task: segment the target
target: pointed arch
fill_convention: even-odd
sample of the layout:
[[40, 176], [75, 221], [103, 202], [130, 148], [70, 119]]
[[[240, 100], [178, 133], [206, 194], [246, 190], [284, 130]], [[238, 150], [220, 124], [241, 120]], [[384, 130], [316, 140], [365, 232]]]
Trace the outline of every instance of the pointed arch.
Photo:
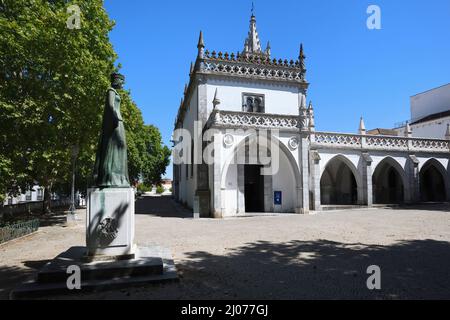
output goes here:
[[345, 155], [338, 154], [328, 161], [322, 171], [320, 182], [321, 194], [321, 205], [353, 205], [362, 204], [362, 184], [361, 177], [356, 167]]
[[439, 202], [448, 201], [450, 198], [450, 185], [449, 176], [447, 171], [440, 161], [434, 158], [427, 160], [421, 168], [419, 175], [420, 193], [422, 202]]
[[400, 204], [406, 202], [409, 197], [408, 190], [408, 181], [406, 173], [404, 169], [397, 160], [389, 156], [378, 163], [373, 172], [372, 177], [372, 182], [373, 200], [375, 204]]

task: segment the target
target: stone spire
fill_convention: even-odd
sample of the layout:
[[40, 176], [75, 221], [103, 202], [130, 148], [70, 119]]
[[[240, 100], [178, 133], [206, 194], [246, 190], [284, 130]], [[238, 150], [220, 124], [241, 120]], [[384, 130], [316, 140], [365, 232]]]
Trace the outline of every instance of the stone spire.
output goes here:
[[308, 109], [309, 125], [309, 130], [313, 132], [314, 130], [315, 132], [315, 123], [314, 110], [313, 106], [312, 101], [310, 101]]
[[446, 140], [450, 140], [450, 124], [447, 124], [447, 128], [446, 132], [445, 137]]
[[217, 104], [218, 106], [221, 102], [218, 96], [218, 89], [216, 88], [214, 97], [213, 102], [214, 109], [217, 109]]
[[308, 131], [309, 129], [309, 119], [308, 110], [306, 106], [306, 97], [304, 94], [300, 94], [299, 99], [299, 112], [300, 130], [303, 131]]
[[363, 117], [360, 118], [359, 130], [359, 134], [362, 135], [366, 135], [366, 129]]
[[405, 137], [412, 137], [412, 130], [410, 125], [409, 122], [407, 122], [405, 128]]
[[304, 53], [303, 44], [301, 43], [300, 45], [299, 60], [300, 67], [302, 71], [303, 76], [305, 75], [306, 71], [306, 66], [305, 61], [306, 57]]
[[204, 50], [205, 46], [204, 44], [203, 35], [202, 31], [200, 31], [199, 39], [197, 47], [198, 49], [198, 56], [199, 58], [203, 58], [204, 54]]
[[253, 8], [252, 11], [252, 16], [251, 16], [249, 32], [246, 40], [245, 41], [244, 49], [243, 54], [248, 56], [255, 55], [261, 55], [265, 54], [263, 53], [261, 44], [257, 30], [256, 25], [256, 19], [253, 13]]
[[270, 43], [268, 40], [265, 52], [265, 53], [270, 59], [271, 53], [271, 48]]

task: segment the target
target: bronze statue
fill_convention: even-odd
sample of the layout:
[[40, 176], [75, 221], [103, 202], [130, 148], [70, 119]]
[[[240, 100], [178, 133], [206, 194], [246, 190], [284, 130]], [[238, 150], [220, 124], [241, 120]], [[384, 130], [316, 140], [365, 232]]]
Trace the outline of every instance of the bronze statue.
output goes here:
[[128, 171], [127, 150], [125, 131], [120, 109], [121, 98], [117, 91], [122, 88], [125, 80], [124, 76], [114, 72], [111, 76], [111, 87], [107, 92], [102, 127], [102, 132], [97, 152], [94, 174], [94, 182], [96, 187], [104, 188], [123, 187], [130, 187]]

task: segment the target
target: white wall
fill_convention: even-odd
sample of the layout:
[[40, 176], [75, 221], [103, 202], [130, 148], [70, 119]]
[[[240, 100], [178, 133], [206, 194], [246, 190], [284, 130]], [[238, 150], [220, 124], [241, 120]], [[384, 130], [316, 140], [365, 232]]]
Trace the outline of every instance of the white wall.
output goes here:
[[278, 191], [282, 191], [282, 205], [280, 206], [274, 205], [274, 211], [276, 212], [295, 213], [296, 205], [296, 195], [295, 174], [293, 170], [292, 166], [284, 152], [280, 152], [280, 168], [278, 172], [273, 177], [273, 188], [272, 192]]
[[450, 84], [449, 84], [433, 89], [426, 92], [415, 95], [410, 98], [411, 106], [411, 117], [413, 122], [432, 114], [433, 114], [450, 110]]
[[[412, 136], [416, 138], [428, 138], [441, 139], [445, 139], [445, 135], [447, 130], [447, 127], [450, 123], [450, 117], [444, 117], [439, 119], [411, 125]], [[399, 136], [404, 136], [405, 127], [400, 128], [395, 128]]]
[[208, 114], [212, 111], [213, 107], [212, 103], [216, 89], [218, 89], [218, 96], [221, 102], [218, 108], [221, 110], [236, 111], [241, 112], [243, 103], [242, 98], [243, 93], [263, 94], [265, 97], [265, 113], [275, 114], [298, 115], [299, 93], [299, 89], [294, 86], [290, 86], [279, 84], [273, 84], [250, 81], [224, 80], [216, 78], [208, 78], [207, 83]]

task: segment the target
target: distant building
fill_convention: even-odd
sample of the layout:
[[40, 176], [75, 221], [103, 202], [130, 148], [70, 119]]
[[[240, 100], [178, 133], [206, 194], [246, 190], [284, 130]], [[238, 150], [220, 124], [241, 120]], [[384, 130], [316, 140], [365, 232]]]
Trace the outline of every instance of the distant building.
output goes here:
[[36, 202], [43, 201], [44, 195], [44, 188], [41, 187], [37, 185], [36, 185], [31, 188], [31, 189], [20, 195], [15, 197], [10, 197], [10, 196], [6, 198], [3, 204], [5, 206], [9, 205], [24, 204], [22, 203]]
[[[411, 110], [411, 119], [409, 122], [413, 137], [430, 138], [442, 139], [450, 132], [449, 128], [450, 124], [450, 84], [449, 84], [414, 95], [410, 98]], [[406, 123], [394, 129], [401, 135], [402, 135], [406, 128]]]

